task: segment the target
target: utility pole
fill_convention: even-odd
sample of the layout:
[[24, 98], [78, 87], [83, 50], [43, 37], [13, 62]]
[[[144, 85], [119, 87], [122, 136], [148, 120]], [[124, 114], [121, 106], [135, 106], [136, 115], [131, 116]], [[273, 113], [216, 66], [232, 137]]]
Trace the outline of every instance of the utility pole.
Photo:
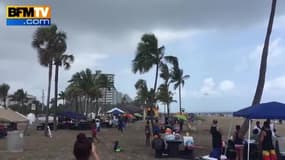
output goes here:
[[42, 113], [44, 110], [44, 88], [42, 91]]

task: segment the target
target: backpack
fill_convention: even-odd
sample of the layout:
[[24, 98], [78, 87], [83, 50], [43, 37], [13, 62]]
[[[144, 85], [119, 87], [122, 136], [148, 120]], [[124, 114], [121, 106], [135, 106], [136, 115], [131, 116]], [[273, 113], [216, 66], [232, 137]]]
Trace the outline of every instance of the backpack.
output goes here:
[[156, 139], [154, 142], [154, 149], [157, 150], [162, 150], [164, 147], [164, 141], [161, 139]]

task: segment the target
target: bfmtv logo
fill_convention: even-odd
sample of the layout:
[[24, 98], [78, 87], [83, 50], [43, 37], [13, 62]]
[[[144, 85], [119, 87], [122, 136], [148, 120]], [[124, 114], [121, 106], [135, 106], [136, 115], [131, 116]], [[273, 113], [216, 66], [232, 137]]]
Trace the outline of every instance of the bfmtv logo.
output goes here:
[[9, 25], [50, 25], [51, 23], [51, 7], [49, 6], [7, 6], [6, 9], [6, 17], [7, 19], [6, 24]]

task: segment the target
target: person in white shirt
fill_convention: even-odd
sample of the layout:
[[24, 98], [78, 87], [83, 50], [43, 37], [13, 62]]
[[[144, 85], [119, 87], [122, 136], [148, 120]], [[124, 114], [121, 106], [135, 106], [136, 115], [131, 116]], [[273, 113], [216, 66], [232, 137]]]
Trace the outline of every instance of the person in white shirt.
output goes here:
[[257, 134], [258, 136], [261, 132], [261, 130], [260, 121], [256, 121], [256, 124], [253, 129], [253, 132]]

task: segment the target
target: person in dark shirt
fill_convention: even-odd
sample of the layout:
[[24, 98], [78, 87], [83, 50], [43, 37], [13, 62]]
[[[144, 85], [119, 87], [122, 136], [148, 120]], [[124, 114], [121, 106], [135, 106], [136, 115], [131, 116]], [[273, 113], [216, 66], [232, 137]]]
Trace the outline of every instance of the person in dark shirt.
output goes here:
[[260, 138], [260, 142], [262, 149], [262, 154], [263, 160], [277, 160], [277, 158], [273, 143], [272, 138], [272, 132], [270, 128], [270, 123], [267, 121], [265, 121], [261, 132]]
[[220, 159], [220, 157], [222, 153], [222, 135], [220, 129], [219, 130], [217, 123], [218, 125], [218, 121], [217, 120], [213, 120], [212, 127], [211, 125], [210, 132], [212, 136], [212, 152], [210, 153], [210, 157], [211, 157], [215, 158]]
[[88, 139], [84, 133], [79, 133], [77, 136], [76, 142], [75, 142], [73, 150], [73, 153], [76, 159], [77, 160], [88, 160], [92, 157], [96, 159], [94, 160], [100, 160], [100, 159], [96, 151], [96, 147], [94, 143], [92, 142], [92, 138], [90, 139]]

